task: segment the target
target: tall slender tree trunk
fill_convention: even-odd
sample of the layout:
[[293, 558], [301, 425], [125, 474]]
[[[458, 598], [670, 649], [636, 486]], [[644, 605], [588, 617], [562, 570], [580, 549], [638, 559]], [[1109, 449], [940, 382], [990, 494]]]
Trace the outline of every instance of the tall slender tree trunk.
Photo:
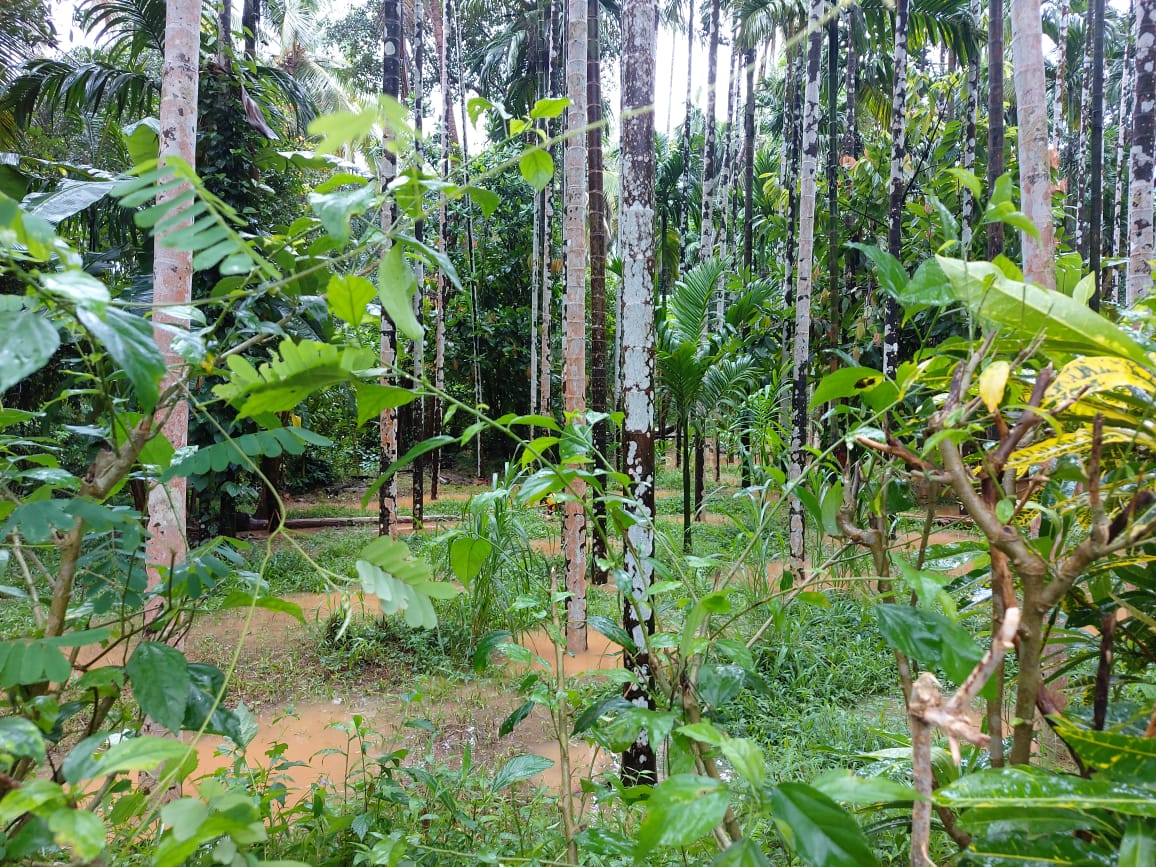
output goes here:
[[[906, 133], [909, 0], [896, 0], [893, 56], [894, 74], [892, 101], [892, 140], [890, 170], [888, 226], [888, 252], [897, 259], [902, 259], [902, 223], [906, 187], [904, 182], [903, 167], [906, 154], [905, 131]], [[900, 317], [898, 302], [888, 294], [884, 308], [883, 355], [883, 370], [885, 375], [894, 377], [898, 368]]]
[[[702, 261], [713, 256], [716, 237], [714, 222], [715, 196], [719, 181], [720, 163], [716, 152], [717, 126], [716, 115], [720, 10], [720, 0], [711, 0], [709, 24], [707, 75], [707, 102], [706, 106], [701, 199], [699, 260]], [[703, 317], [706, 326], [708, 317]]]
[[[478, 325], [478, 306], [474, 248], [473, 207], [467, 196], [466, 205], [466, 253], [469, 266], [469, 280], [471, 303], [472, 357], [471, 362], [476, 407], [480, 408], [483, 402], [483, 394], [480, 364], [480, 351]], [[461, 145], [464, 181], [468, 187], [470, 180], [468, 133], [469, 125], [466, 98], [466, 87], [463, 72], [463, 56], [461, 34], [460, 8], [455, 5], [454, 24], [462, 131]], [[479, 431], [475, 438], [475, 464], [476, 478], [483, 478], [483, 431]], [[530, 349], [533, 353], [533, 341]], [[442, 0], [448, 4], [449, 0]]]
[[682, 172], [678, 210], [680, 249], [679, 261], [681, 270], [685, 268], [690, 204], [690, 190], [692, 178], [691, 157], [693, 60], [695, 25], [695, 7], [694, 0], [689, 0], [687, 24], [687, 77], [684, 120], [681, 141]]
[[1156, 151], [1156, 0], [1135, 0], [1135, 70], [1132, 136], [1130, 155], [1128, 254], [1126, 300], [1130, 306], [1150, 292], [1152, 280], [1150, 261], [1153, 257], [1153, 162]]
[[[828, 347], [833, 350], [842, 344], [842, 297], [840, 291], [838, 170], [839, 148], [838, 98], [839, 88], [839, 15], [836, 7], [827, 24], [827, 129], [828, 143], [826, 164], [828, 249], [827, 269], [828, 319]], [[837, 419], [831, 416], [830, 442], [834, 442]], [[833, 371], [838, 363], [836, 356], [832, 352], [831, 367]]]
[[[625, 654], [624, 667], [636, 676], [625, 688], [625, 699], [640, 707], [653, 708], [649, 638], [656, 626], [648, 592], [653, 582], [655, 498], [654, 402], [655, 388], [654, 232], [655, 186], [654, 118], [657, 0], [634, 0], [622, 7], [621, 123], [619, 240], [622, 258], [622, 385], [624, 470], [629, 479], [634, 523], [626, 530], [624, 564], [631, 591], [624, 597], [623, 624], [637, 651]], [[644, 726], [637, 739], [622, 755], [623, 783], [631, 785], [657, 782], [657, 755]]]
[[[988, 167], [987, 178], [989, 191], [994, 189], [996, 180], [1005, 172], [1004, 74], [1004, 21], [1003, 0], [989, 0], [988, 43], [988, 75], [989, 97], [988, 132]], [[993, 259], [1003, 252], [1004, 240], [1003, 223], [997, 220], [987, 224], [987, 259]]]
[[[961, 159], [961, 167], [968, 172], [974, 171], [976, 149], [978, 101], [980, 81], [980, 66], [978, 52], [974, 52], [968, 59], [966, 86], [964, 129], [964, 138]], [[963, 257], [970, 260], [975, 216], [975, 198], [969, 186], [964, 185], [962, 192], [961, 213], [961, 245]], [[980, 11], [980, 0], [971, 0], [970, 9], [973, 20], [978, 22]]]
[[[587, 122], [587, 97], [588, 0], [567, 0], [566, 33], [566, 89], [570, 104], [567, 110], [567, 136], [564, 150], [566, 286], [563, 388], [567, 424], [577, 427], [585, 424], [586, 396], [586, 286], [587, 247], [586, 228], [588, 190], [586, 141], [583, 130]], [[572, 484], [574, 497], [564, 503], [563, 528], [563, 546], [566, 562], [566, 585], [569, 592], [567, 627], [567, 649], [573, 652], [585, 651], [587, 644], [586, 628], [587, 536], [584, 505], [585, 483], [576, 478]]]
[[[401, 82], [401, 19], [400, 0], [383, 0], [383, 70], [382, 93], [395, 99], [399, 97]], [[378, 534], [397, 538], [397, 485], [395, 475], [379, 487], [379, 509]], [[380, 414], [381, 472], [385, 472], [398, 458], [398, 422], [396, 408], [387, 408]], [[382, 384], [391, 384], [393, 377], [392, 371], [397, 364], [397, 333], [394, 324], [383, 312], [381, 319], [381, 354], [382, 366], [386, 371], [382, 379]], [[396, 158], [387, 147], [382, 146], [379, 170], [379, 182], [383, 192], [397, 175]], [[382, 208], [380, 219], [387, 246], [393, 224], [393, 203], [387, 200]]]
[[1054, 229], [1051, 212], [1051, 184], [1048, 151], [1047, 104], [1042, 44], [1042, 19], [1039, 0], [1012, 0], [1011, 11], [1013, 37], [1012, 46], [1018, 121], [1018, 152], [1022, 209], [1038, 233], [1038, 238], [1023, 231], [1021, 238], [1025, 279], [1050, 289], [1055, 289], [1054, 258]]
[[218, 15], [217, 51], [223, 66], [232, 47], [232, 0], [220, 0]]
[[[1126, 257], [1125, 223], [1125, 179], [1128, 168], [1127, 160], [1132, 136], [1132, 90], [1134, 79], [1131, 61], [1134, 48], [1132, 37], [1134, 22], [1134, 3], [1130, 3], [1124, 56], [1121, 67], [1120, 100], [1117, 112], [1117, 136], [1115, 162], [1116, 170], [1115, 187], [1113, 199], [1113, 236], [1111, 249], [1115, 257]], [[1120, 277], [1120, 269], [1114, 268], [1110, 271], [1114, 296], [1119, 304], [1124, 302], [1126, 279]]]
[[[442, 178], [448, 178], [450, 174], [450, 147], [457, 133], [453, 130], [453, 104], [449, 86], [448, 51], [446, 39], [448, 28], [448, 13], [447, 0], [430, 1], [438, 54], [439, 88], [441, 92], [442, 126], [440, 162]], [[443, 408], [440, 396], [445, 386], [445, 320], [446, 284], [444, 271], [439, 268], [436, 273], [433, 304], [435, 321], [434, 372], [435, 393], [430, 402], [430, 410], [427, 416], [427, 438], [441, 432], [443, 425]], [[438, 500], [442, 453], [440, 447], [430, 454], [430, 500]], [[448, 226], [444, 198], [439, 204], [437, 250], [444, 255], [448, 246]]]
[[[587, 115], [590, 128], [587, 134], [588, 159], [590, 281], [590, 367], [591, 379], [590, 390], [591, 408], [598, 413], [608, 412], [607, 332], [606, 317], [606, 286], [607, 224], [603, 180], [602, 116], [599, 10], [599, 0], [588, 0], [587, 107]], [[606, 559], [606, 505], [603, 497], [597, 497], [593, 504], [594, 533], [591, 546], [593, 566], [593, 584], [606, 584], [608, 572], [598, 563]], [[608, 470], [612, 468], [603, 461], [608, 453], [607, 423], [599, 421], [593, 429], [593, 443], [599, 467]], [[609, 488], [609, 478], [603, 476], [603, 485]]]
[[[755, 47], [747, 47], [744, 55], [746, 82], [746, 90], [743, 117], [744, 130], [743, 153], [743, 249], [742, 258], [744, 283], [749, 284], [753, 277], [754, 264], [753, 223], [755, 138]], [[743, 488], [749, 487], [752, 480], [752, 436], [749, 423], [744, 423], [741, 438], [742, 443], [740, 483]]]
[[[826, 9], [825, 0], [811, 0], [807, 38], [806, 80], [801, 129], [801, 152], [798, 271], [795, 294], [795, 325], [793, 349], [793, 375], [790, 477], [792, 481], [800, 481], [808, 467], [807, 447], [809, 439], [808, 408], [811, 316], [819, 129], [820, 73], [824, 32], [822, 24]], [[789, 525], [790, 567], [797, 582], [805, 575], [805, 514], [800, 499], [791, 496]]]
[[1091, 101], [1090, 161], [1091, 165], [1089, 219], [1089, 269], [1093, 276], [1095, 288], [1089, 304], [1093, 310], [1100, 310], [1102, 287], [1101, 261], [1102, 251], [1103, 188], [1104, 84], [1104, 0], [1091, 0], [1094, 12], [1093, 53], [1093, 75]]
[[[1090, 162], [1088, 158], [1092, 72], [1092, 38], [1094, 27], [1094, 0], [1087, 2], [1084, 24], [1085, 41], [1082, 62], [1079, 126], [1077, 135], [1078, 139], [1075, 162], [1076, 182], [1076, 213], [1075, 246], [1082, 257], [1087, 258], [1088, 224], [1088, 179]], [[1014, 3], [1012, 13], [1014, 33]]]
[[[424, 60], [425, 8], [424, 0], [414, 0], [413, 61], [413, 73], [412, 86], [414, 126], [416, 137], [415, 145], [421, 162], [424, 113]], [[424, 520], [424, 474], [426, 461], [424, 456], [418, 456], [411, 464], [412, 477], [411, 498], [414, 528], [421, 528]], [[423, 394], [409, 405], [411, 440], [414, 444], [426, 433], [427, 397]], [[424, 334], [410, 344], [414, 387], [421, 388], [425, 373]], [[419, 260], [415, 267], [417, 288], [412, 300], [414, 316], [419, 323], [423, 321], [425, 291], [424, 266]], [[416, 219], [414, 226], [414, 236], [419, 243], [424, 241], [424, 219]]]
[[[187, 0], [167, 0], [160, 114], [160, 163], [173, 156], [195, 167], [200, 47], [200, 3]], [[171, 312], [171, 308], [189, 303], [192, 296], [192, 254], [164, 245], [158, 238], [154, 244], [153, 336], [167, 364], [160, 386], [161, 393], [180, 380], [185, 367], [181, 355], [172, 348], [173, 328], [187, 328], [187, 320]], [[187, 484], [185, 478], [175, 478], [163, 484], [153, 484], [148, 493], [148, 540], [145, 546], [149, 588], [157, 586], [187, 555]], [[188, 445], [189, 405], [180, 395], [167, 407], [158, 407], [162, 434], [176, 450]], [[159, 205], [187, 192], [186, 185], [157, 196]], [[146, 615], [150, 621], [159, 613], [159, 605], [150, 607]]]
[[[549, 417], [553, 412], [551, 399], [553, 367], [551, 345], [551, 328], [553, 301], [552, 269], [554, 248], [553, 201], [553, 183], [549, 183], [541, 193], [541, 229], [540, 252], [541, 259], [539, 287], [540, 291], [539, 366], [539, 412]], [[543, 16], [547, 24], [548, 37], [542, 41], [545, 59], [541, 67], [544, 71], [544, 95], [553, 91], [553, 83], [559, 54], [558, 9], [563, 0], [547, 1], [548, 14]]]
[[1057, 20], [1057, 26], [1059, 39], [1057, 45], [1057, 60], [1055, 66], [1055, 75], [1053, 87], [1053, 106], [1052, 115], [1053, 147], [1057, 155], [1064, 154], [1067, 128], [1067, 115], [1065, 109], [1066, 66], [1069, 23], [1070, 0], [1061, 0]]

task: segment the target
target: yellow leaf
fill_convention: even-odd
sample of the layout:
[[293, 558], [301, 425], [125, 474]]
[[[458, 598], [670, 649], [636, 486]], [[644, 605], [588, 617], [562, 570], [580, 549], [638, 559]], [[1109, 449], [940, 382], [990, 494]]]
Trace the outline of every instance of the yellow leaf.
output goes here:
[[1130, 359], [1110, 356], [1088, 356], [1071, 361], [1062, 368], [1046, 395], [1045, 408], [1052, 408], [1068, 401], [1106, 392], [1113, 392], [1123, 397], [1130, 397], [1147, 404], [1156, 398], [1156, 375]]
[[995, 414], [1003, 398], [1010, 373], [1010, 363], [1001, 359], [992, 363], [981, 373], [979, 381], [979, 390], [981, 398], [989, 411]]

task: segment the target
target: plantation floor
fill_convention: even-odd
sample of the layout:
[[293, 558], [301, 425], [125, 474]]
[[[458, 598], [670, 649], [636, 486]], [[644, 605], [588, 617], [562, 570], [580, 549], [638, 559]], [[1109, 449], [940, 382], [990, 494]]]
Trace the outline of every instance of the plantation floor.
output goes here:
[[[465, 666], [446, 663], [441, 670], [418, 672], [403, 656], [375, 653], [358, 662], [360, 636], [352, 635], [334, 645], [344, 604], [353, 617], [368, 625], [382, 615], [377, 600], [356, 595], [278, 590], [278, 594], [301, 607], [305, 624], [286, 613], [260, 608], [214, 612], [198, 620], [185, 643], [190, 660], [210, 661], [233, 674], [230, 703], [241, 700], [254, 714], [259, 731], [247, 752], [248, 765], [272, 768], [290, 788], [304, 795], [311, 784], [325, 780], [336, 787], [377, 758], [402, 748], [409, 751], [406, 761], [458, 767], [467, 748], [474, 762], [495, 769], [513, 755], [536, 754], [556, 763], [536, 780], [556, 792], [563, 788], [557, 744], [549, 714], [539, 706], [510, 734], [499, 736], [500, 725], [523, 701], [515, 687], [524, 670], [511, 666], [504, 672], [477, 677]], [[377, 503], [361, 508], [362, 489], [347, 486], [288, 501], [288, 516], [335, 517], [372, 514]], [[307, 531], [315, 558], [337, 572], [351, 565], [353, 553], [372, 531]], [[724, 467], [721, 485], [709, 473], [707, 510], [699, 526], [707, 533], [721, 532], [734, 522], [722, 511], [737, 487], [737, 468]], [[591, 629], [589, 652], [564, 658], [567, 677], [621, 666], [616, 646]], [[612, 770], [614, 758], [582, 741], [571, 741], [571, 762], [576, 780]], [[459, 483], [443, 485], [440, 500], [427, 505], [427, 513], [459, 514], [469, 497], [489, 487]], [[658, 494], [660, 520], [676, 532], [680, 499], [677, 475], [669, 464]], [[205, 736], [197, 743], [201, 773], [232, 765], [217, 736]], [[551, 558], [558, 555], [557, 516], [541, 512], [546, 536], [531, 540], [532, 549]], [[535, 654], [553, 663], [556, 651], [545, 633], [531, 633], [517, 639]], [[970, 538], [965, 531], [937, 530], [928, 542], [938, 544]], [[777, 585], [783, 565], [772, 561], [766, 568], [766, 587]], [[806, 589], [856, 589], [853, 580], [814, 585]], [[270, 551], [273, 558], [293, 546], [276, 539]], [[906, 547], [918, 546], [921, 535], [915, 531], [900, 541]], [[878, 721], [879, 710], [868, 702], [862, 714]], [[457, 658], [468, 658], [469, 648], [457, 648]], [[311, 586], [307, 568], [299, 586]], [[431, 532], [443, 531], [448, 525], [439, 523]], [[410, 508], [408, 496], [402, 498], [403, 509]]]

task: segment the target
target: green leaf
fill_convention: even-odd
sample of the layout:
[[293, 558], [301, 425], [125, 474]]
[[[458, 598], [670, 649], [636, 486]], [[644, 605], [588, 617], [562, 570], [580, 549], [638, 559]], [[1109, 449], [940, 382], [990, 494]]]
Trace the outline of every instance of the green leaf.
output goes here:
[[507, 630], [502, 629], [493, 631], [482, 637], [475, 649], [472, 659], [473, 670], [479, 674], [483, 673], [488, 666], [492, 654], [497, 647], [507, 642], [512, 638], [512, 634]]
[[588, 626], [631, 653], [638, 652], [634, 642], [622, 626], [609, 618], [599, 615], [593, 615], [588, 618]]
[[31, 759], [36, 762], [42, 761], [45, 755], [45, 743], [39, 729], [30, 721], [21, 717], [0, 717], [0, 766], [10, 767], [11, 763], [18, 759], [24, 758]]
[[566, 109], [570, 104], [570, 100], [564, 97], [548, 98], [540, 98], [536, 101], [530, 112], [530, 118], [543, 119], [555, 118], [561, 116]]
[[64, 178], [53, 191], [45, 193], [34, 193], [26, 197], [21, 204], [27, 213], [43, 219], [53, 225], [78, 214], [107, 197], [119, 182], [115, 180], [85, 180]]
[[402, 247], [398, 244], [394, 244], [381, 260], [378, 270], [378, 290], [385, 314], [401, 333], [410, 340], [418, 341], [423, 339], [424, 329], [417, 319], [413, 311], [412, 298], [418, 287], [416, 276], [404, 259]]
[[729, 803], [729, 792], [721, 782], [709, 777], [690, 774], [678, 774], [668, 778], [654, 788], [647, 803], [647, 815], [638, 831], [636, 857], [640, 858], [655, 848], [661, 846], [679, 847], [689, 845], [707, 834], [723, 820]]
[[864, 867], [878, 862], [862, 831], [853, 818], [828, 797], [816, 789], [801, 783], [782, 783], [774, 790], [771, 800], [772, 813], [777, 827], [791, 849], [808, 864], [824, 867]]
[[758, 843], [750, 838], [746, 838], [734, 842], [712, 862], [712, 867], [769, 867], [770, 863]]
[[14, 686], [36, 684], [48, 681], [63, 683], [71, 676], [71, 666], [61, 651], [44, 639], [17, 639], [0, 643], [0, 688], [9, 689]]
[[172, 739], [156, 736], [141, 736], [121, 740], [110, 748], [98, 761], [99, 773], [105, 775], [129, 771], [152, 771], [163, 764], [183, 760], [190, 754], [196, 755], [190, 746]]
[[181, 652], [163, 643], [146, 641], [138, 645], [124, 668], [133, 688], [133, 695], [142, 710], [150, 717], [170, 731], [175, 733], [181, 729], [189, 694], [190, 682], [187, 660]]
[[721, 752], [734, 768], [751, 786], [756, 791], [760, 790], [766, 779], [766, 763], [764, 755], [759, 745], [752, 740], [745, 738], [726, 738], [721, 745]]
[[363, 505], [367, 505], [383, 484], [391, 477], [409, 464], [418, 457], [430, 451], [455, 442], [456, 438], [446, 435], [440, 435], [420, 442], [414, 446], [404, 455], [388, 468], [371, 486], [363, 497]]
[[849, 771], [836, 769], [829, 772], [812, 781], [811, 786], [838, 803], [850, 804], [858, 806], [870, 806], [894, 803], [908, 803], [921, 798], [913, 788], [893, 781], [884, 777], [861, 777]]
[[71, 269], [46, 275], [41, 280], [42, 289], [50, 294], [55, 295], [75, 305], [79, 309], [98, 312], [103, 311], [111, 299], [108, 289], [102, 282], [83, 271]]
[[124, 138], [131, 162], [135, 165], [140, 165], [152, 160], [157, 159], [159, 151], [159, 142], [160, 124], [158, 119], [153, 117], [147, 117], [126, 126], [123, 130]]
[[465, 188], [465, 192], [473, 202], [479, 206], [482, 212], [484, 218], [489, 218], [497, 209], [501, 202], [500, 197], [495, 193], [486, 189], [474, 186], [469, 186]]
[[178, 841], [190, 840], [200, 829], [210, 814], [209, 806], [197, 798], [185, 797], [169, 803], [162, 808], [160, 813], [162, 821], [172, 830], [173, 837]]
[[491, 787], [493, 792], [499, 792], [518, 782], [532, 778], [552, 767], [555, 763], [550, 759], [535, 755], [519, 755], [510, 759], [496, 774]]
[[156, 405], [159, 395], [158, 383], [168, 367], [154, 339], [152, 325], [142, 318], [113, 307], [107, 307], [102, 315], [82, 308], [77, 311], [78, 319], [97, 341], [101, 343], [132, 384], [142, 411], [150, 413]]
[[977, 201], [982, 195], [982, 183], [976, 175], [972, 172], [959, 167], [951, 167], [946, 170], [946, 173], [956, 178], [960, 183], [971, 191]]
[[499, 738], [506, 736], [512, 733], [516, 726], [526, 718], [531, 712], [535, 706], [535, 702], [531, 701], [526, 701], [514, 711], [501, 723], [498, 733]]
[[1056, 730], [1079, 756], [1086, 766], [1097, 769], [1110, 778], [1146, 782], [1156, 781], [1156, 738], [1143, 737], [1111, 732], [1091, 731], [1078, 727], [1071, 719], [1057, 718], [1055, 722]]
[[954, 303], [955, 298], [950, 285], [939, 264], [933, 257], [922, 262], [903, 291], [900, 301], [906, 308], [931, 307], [941, 307]]
[[1150, 824], [1145, 826], [1139, 819], [1132, 819], [1127, 826], [1119, 851], [1118, 867], [1146, 867], [1156, 863], [1156, 833]]
[[528, 150], [519, 160], [519, 168], [526, 181], [536, 190], [542, 190], [551, 182], [554, 171], [553, 160], [548, 152], [539, 148]]
[[338, 111], [329, 113], [316, 118], [308, 124], [308, 133], [312, 136], [321, 138], [314, 151], [319, 155], [336, 154], [347, 146], [359, 142], [373, 134], [375, 126], [379, 123], [379, 112], [375, 106], [359, 112], [347, 111]]
[[375, 298], [377, 291], [370, 280], [355, 274], [331, 276], [326, 291], [326, 300], [331, 313], [353, 326], [359, 325], [368, 317], [367, 306]]
[[1022, 767], [985, 770], [965, 775], [948, 786], [936, 791], [935, 801], [954, 810], [1005, 803], [1025, 808], [1042, 807], [1070, 810], [1110, 810], [1127, 815], [1156, 818], [1156, 800], [1148, 789], [1106, 779], [1087, 779]]
[[[161, 476], [162, 482], [175, 477], [207, 474], [211, 472], [220, 472], [235, 464], [245, 466], [256, 463], [253, 459], [263, 456], [277, 457], [283, 453], [294, 455], [303, 454], [307, 445], [326, 447], [333, 446], [331, 440], [304, 428], [290, 426], [248, 434], [198, 449], [170, 466]], [[255, 388], [251, 392], [256, 392], [261, 389]]]
[[18, 787], [9, 791], [0, 801], [0, 827], [8, 826], [12, 821], [28, 813], [41, 810], [45, 805], [63, 803], [64, 795], [60, 785], [45, 779], [29, 779]]
[[620, 695], [613, 695], [602, 699], [587, 707], [576, 717], [572, 731], [572, 736], [577, 736], [593, 727], [601, 717], [612, 712], [619, 712], [631, 710], [635, 706]]
[[56, 329], [43, 317], [28, 311], [0, 314], [0, 394], [45, 366], [59, 346], [60, 340]]
[[904, 291], [908, 282], [908, 276], [901, 262], [888, 252], [876, 246], [868, 244], [849, 242], [845, 246], [858, 250], [867, 256], [875, 267], [881, 288], [897, 299], [902, 301]]
[[397, 408], [413, 401], [417, 396], [415, 392], [409, 389], [373, 383], [358, 383], [354, 386], [358, 412], [358, 427], [371, 420], [376, 420], [385, 408]]
[[839, 369], [824, 376], [817, 385], [809, 407], [812, 409], [834, 400], [848, 398], [874, 389], [887, 381], [882, 372], [866, 367], [856, 366]]
[[982, 656], [982, 650], [967, 631], [936, 612], [897, 604], [880, 604], [876, 606], [881, 633], [889, 645], [926, 666], [941, 666], [946, 674], [956, 683], [962, 683]]
[[746, 673], [740, 665], [707, 663], [700, 668], [697, 686], [700, 698], [710, 709], [718, 709], [738, 696], [746, 680]]
[[1047, 343], [1066, 352], [1127, 357], [1145, 367], [1150, 363], [1144, 350], [1125, 330], [1066, 295], [1009, 279], [993, 264], [981, 262], [966, 263], [959, 260], [938, 257], [937, 261], [950, 282], [954, 294], [976, 315], [994, 324], [1009, 334], [1029, 339], [1045, 333]]
[[341, 189], [324, 193], [311, 192], [307, 200], [328, 234], [339, 243], [343, 244], [349, 240], [351, 218], [367, 211], [375, 206], [376, 194], [374, 188], [363, 181], [361, 185], [348, 189]]
[[459, 536], [451, 542], [449, 552], [450, 566], [456, 578], [464, 585], [468, 586], [479, 573], [495, 547], [487, 539], [465, 536]]
[[263, 596], [255, 598], [250, 594], [243, 591], [233, 591], [220, 604], [220, 609], [255, 607], [274, 612], [285, 614], [305, 625], [306, 621], [300, 605], [289, 600], [271, 596]]
[[73, 851], [79, 860], [85, 862], [94, 860], [105, 848], [108, 832], [100, 818], [88, 811], [66, 807], [55, 811], [48, 818], [49, 827], [57, 843], [62, 847]]
[[40, 544], [52, 541], [55, 531], [67, 531], [77, 523], [75, 517], [66, 507], [69, 501], [58, 499], [48, 499], [22, 503], [13, 510], [4, 525], [0, 529], [0, 538], [6, 538], [13, 530], [18, 530], [25, 541]]

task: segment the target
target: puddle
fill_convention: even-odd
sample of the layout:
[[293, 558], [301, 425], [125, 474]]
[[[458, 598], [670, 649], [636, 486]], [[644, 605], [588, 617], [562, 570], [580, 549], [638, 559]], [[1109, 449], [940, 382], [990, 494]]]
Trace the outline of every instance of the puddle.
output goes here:
[[[622, 648], [603, 635], [592, 629], [588, 629], [588, 649], [580, 653], [565, 652], [563, 656], [563, 668], [566, 676], [576, 676], [596, 672], [622, 668]], [[520, 635], [517, 643], [548, 661], [552, 669], [555, 664], [556, 648], [545, 630], [536, 630]]]

